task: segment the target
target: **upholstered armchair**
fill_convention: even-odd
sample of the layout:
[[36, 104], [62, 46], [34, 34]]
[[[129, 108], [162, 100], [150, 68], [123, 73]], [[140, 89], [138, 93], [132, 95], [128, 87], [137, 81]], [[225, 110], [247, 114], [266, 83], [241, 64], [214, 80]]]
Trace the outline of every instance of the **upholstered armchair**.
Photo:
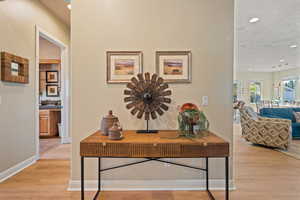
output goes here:
[[275, 147], [283, 149], [287, 149], [288, 147], [291, 135], [291, 122], [290, 120], [274, 118], [267, 118], [258, 116], [251, 107], [245, 106], [240, 108], [241, 125], [242, 129], [242, 135], [246, 140], [255, 144], [258, 144], [270, 147]]

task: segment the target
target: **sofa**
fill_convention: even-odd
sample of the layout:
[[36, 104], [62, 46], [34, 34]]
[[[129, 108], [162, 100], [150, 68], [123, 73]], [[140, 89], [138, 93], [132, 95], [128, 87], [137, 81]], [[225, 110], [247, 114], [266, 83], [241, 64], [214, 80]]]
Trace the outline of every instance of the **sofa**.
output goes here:
[[256, 112], [250, 106], [244, 106], [239, 109], [240, 113], [241, 124], [242, 132], [242, 136], [245, 140], [254, 144], [257, 144], [269, 147], [273, 147], [282, 149], [287, 150], [289, 145], [291, 135], [290, 133], [291, 121], [286, 119], [274, 118], [267, 118], [258, 116]]
[[300, 139], [300, 123], [297, 123], [294, 114], [294, 112], [300, 112], [300, 108], [299, 107], [295, 107], [293, 108], [264, 108], [260, 109], [260, 115], [261, 117], [274, 118], [278, 118], [291, 120], [292, 124], [292, 135], [293, 139]]

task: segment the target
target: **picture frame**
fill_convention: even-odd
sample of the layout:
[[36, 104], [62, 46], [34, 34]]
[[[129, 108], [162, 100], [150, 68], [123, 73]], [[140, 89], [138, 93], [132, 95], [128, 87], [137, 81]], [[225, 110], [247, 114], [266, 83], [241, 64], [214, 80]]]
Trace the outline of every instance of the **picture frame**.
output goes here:
[[58, 85], [47, 85], [46, 88], [46, 96], [49, 97], [59, 97]]
[[58, 83], [59, 81], [59, 75], [57, 70], [53, 70], [49, 71], [46, 71], [46, 82], [49, 83]]
[[156, 54], [156, 72], [160, 77], [164, 78], [165, 82], [170, 83], [191, 83], [192, 79], [191, 80], [192, 74], [192, 55], [191, 51], [157, 51]]
[[135, 76], [138, 74], [143, 72], [143, 55], [142, 51], [108, 51], [106, 52], [107, 60], [107, 82], [108, 84], [113, 83], [129, 83], [131, 78]]
[[1, 81], [8, 82], [27, 84], [29, 83], [29, 61], [28, 59], [5, 52], [1, 52]]

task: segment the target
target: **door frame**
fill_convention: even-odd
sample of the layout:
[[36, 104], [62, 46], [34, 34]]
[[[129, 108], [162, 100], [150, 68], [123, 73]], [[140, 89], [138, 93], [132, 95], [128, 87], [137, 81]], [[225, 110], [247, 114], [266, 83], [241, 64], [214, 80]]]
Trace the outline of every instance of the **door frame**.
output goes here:
[[56, 38], [44, 30], [40, 27], [36, 25], [36, 46], [35, 59], [36, 63], [35, 64], [36, 69], [35, 80], [36, 81], [35, 86], [35, 132], [36, 156], [36, 160], [38, 160], [40, 156], [39, 147], [39, 62], [40, 58], [39, 53], [39, 38], [41, 37], [60, 47], [61, 53], [61, 92], [60, 90], [61, 98], [61, 104], [63, 107], [61, 111], [61, 121], [62, 135], [61, 142], [62, 144], [71, 143], [71, 139], [69, 130], [70, 118], [70, 95], [69, 62], [69, 49], [67, 45]]

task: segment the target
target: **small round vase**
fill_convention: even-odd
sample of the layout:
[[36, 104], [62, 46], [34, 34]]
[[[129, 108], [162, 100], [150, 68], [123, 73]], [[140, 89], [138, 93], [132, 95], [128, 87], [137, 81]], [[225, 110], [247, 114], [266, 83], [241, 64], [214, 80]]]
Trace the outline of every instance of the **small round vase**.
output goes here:
[[119, 122], [118, 118], [115, 116], [114, 116], [112, 111], [110, 110], [107, 116], [103, 117], [103, 118], [101, 122], [101, 131], [102, 135], [107, 136], [109, 133], [109, 128], [111, 128], [115, 122]]
[[112, 140], [118, 140], [122, 139], [122, 130], [119, 125], [118, 122], [115, 122], [111, 128], [109, 128], [109, 139]]

